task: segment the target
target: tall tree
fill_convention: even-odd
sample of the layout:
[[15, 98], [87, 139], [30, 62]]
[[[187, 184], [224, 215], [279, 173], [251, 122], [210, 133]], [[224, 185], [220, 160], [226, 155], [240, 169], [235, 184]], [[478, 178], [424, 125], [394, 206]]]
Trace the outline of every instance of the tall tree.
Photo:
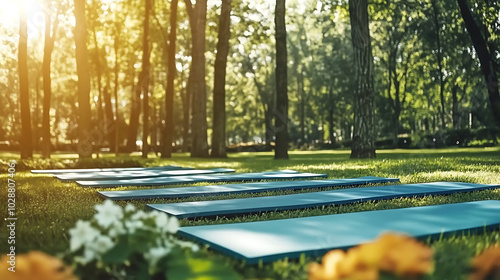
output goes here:
[[85, 10], [86, 0], [75, 0], [75, 6], [74, 12], [75, 18], [75, 32], [74, 36], [75, 40], [75, 48], [78, 82], [78, 88], [77, 92], [78, 96], [78, 124], [79, 128], [78, 153], [80, 158], [87, 158], [92, 156], [92, 141], [90, 137], [91, 121], [90, 98], [90, 78], [87, 43], [87, 27], [85, 15]]
[[176, 53], [176, 42], [177, 20], [178, 0], [172, 0], [171, 4], [170, 19], [170, 30], [168, 42], [167, 57], [167, 83], [165, 95], [166, 126], [163, 135], [163, 141], [161, 157], [164, 158], [170, 158], [172, 153], [172, 148], [174, 128], [174, 119], [173, 121], [174, 113], [174, 83], [176, 71], [175, 55]]
[[18, 55], [18, 64], [19, 86], [20, 95], [21, 115], [22, 134], [20, 139], [21, 151], [21, 158], [23, 159], [32, 158], [33, 149], [32, 146], [32, 140], [31, 119], [29, 97], [29, 88], [27, 43], [28, 35], [26, 10], [21, 1], [20, 8], [19, 36]]
[[500, 98], [498, 85], [497, 66], [495, 63], [495, 52], [490, 50], [486, 41], [481, 34], [480, 30], [471, 13], [466, 0], [457, 0], [459, 5], [460, 9], [466, 28], [473, 43], [474, 48], [479, 59], [481, 67], [481, 71], [484, 77], [487, 87], [489, 100], [491, 105], [495, 121], [498, 126], [500, 126]]
[[287, 80], [287, 50], [285, 12], [286, 0], [276, 0], [275, 15], [275, 24], [276, 54], [276, 100], [275, 123], [276, 134], [275, 155], [275, 159], [288, 159], [288, 103]]
[[149, 148], [148, 140], [149, 134], [149, 91], [150, 69], [151, 68], [150, 59], [151, 51], [149, 45], [150, 44], [149, 39], [150, 28], [149, 23], [150, 19], [151, 3], [152, 0], [145, 0], [145, 15], [143, 29], [143, 46], [142, 69], [141, 74], [143, 78], [142, 85], [140, 83], [143, 100], [143, 128], [142, 153], [142, 157], [147, 159]]
[[446, 126], [445, 117], [445, 104], [444, 89], [445, 85], [443, 67], [443, 48], [441, 43], [442, 39], [441, 32], [440, 33], [441, 28], [440, 17], [439, 19], [440, 11], [437, 5], [436, 0], [431, 0], [431, 4], [433, 15], [433, 21], [435, 32], [435, 39], [437, 50], [436, 55], [438, 66], [440, 96], [440, 102], [441, 106], [440, 111], [441, 126], [443, 130]]
[[52, 94], [51, 83], [51, 66], [52, 54], [54, 46], [55, 38], [59, 22], [59, 18], [57, 17], [52, 26], [52, 15], [50, 7], [50, 0], [45, 1], [44, 13], [45, 11], [44, 18], [45, 22], [44, 41], [43, 70], [43, 90], [44, 94], [43, 101], [42, 126], [42, 156], [45, 158], [50, 158], [51, 143], [50, 120], [51, 98]]
[[205, 77], [206, 73], [205, 66], [206, 18], [207, 14], [207, 0], [198, 0], [194, 6], [190, 0], [184, 0], [186, 5], [190, 23], [192, 38], [192, 46], [191, 51], [192, 61], [190, 70], [190, 74], [188, 82], [188, 90], [191, 91], [192, 103], [192, 125], [191, 123], [192, 136], [191, 157], [208, 157], [207, 128], [207, 102]]
[[373, 63], [371, 43], [369, 27], [368, 6], [367, 0], [349, 0], [349, 8], [351, 27], [351, 33], [354, 56], [356, 85], [354, 95], [354, 125], [353, 138], [351, 150], [351, 158], [373, 158], [376, 156], [375, 152], [374, 137], [374, 98], [373, 75]]
[[231, 0], [222, 0], [221, 12], [219, 22], [219, 28], [217, 48], [214, 70], [214, 81], [213, 122], [212, 145], [212, 150], [211, 157], [226, 158], [226, 123], [225, 100], [225, 88], [226, 74], [227, 58], [229, 50], [230, 28]]

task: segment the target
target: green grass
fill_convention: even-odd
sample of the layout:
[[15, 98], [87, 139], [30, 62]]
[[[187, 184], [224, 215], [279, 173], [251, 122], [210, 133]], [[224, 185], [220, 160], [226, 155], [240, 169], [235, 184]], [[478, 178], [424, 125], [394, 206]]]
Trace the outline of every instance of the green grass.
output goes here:
[[[175, 154], [171, 160], [164, 160], [156, 157], [144, 160], [135, 156], [123, 155], [119, 159], [110, 154], [83, 164], [76, 162], [74, 154], [58, 154], [48, 161], [39, 159], [20, 162], [18, 170], [35, 168], [86, 166], [146, 166], [171, 164], [201, 168], [227, 167], [237, 169], [237, 172], [255, 172], [282, 169], [293, 169], [305, 172], [327, 173], [330, 178], [348, 178], [368, 175], [400, 178], [402, 183], [415, 183], [435, 181], [455, 181], [492, 184], [500, 182], [500, 148], [474, 148], [454, 149], [419, 150], [377, 150], [377, 160], [349, 160], [349, 151], [322, 151], [292, 152], [289, 160], [273, 160], [273, 153], [250, 153], [230, 154], [229, 159], [192, 159], [186, 154]], [[40, 250], [53, 255], [68, 249], [68, 231], [78, 219], [90, 219], [94, 212], [93, 206], [103, 201], [95, 192], [103, 189], [82, 188], [73, 183], [64, 183], [46, 176], [32, 174], [26, 171], [20, 171], [16, 174], [17, 188], [17, 211], [18, 223], [16, 239], [17, 254], [31, 250]], [[262, 213], [228, 218], [184, 220], [180, 222], [182, 226], [256, 221], [397, 208], [462, 202], [491, 199], [500, 200], [500, 189], [442, 196], [429, 196], [421, 198], [407, 198], [289, 211]], [[467, 272], [467, 264], [472, 257], [490, 245], [500, 242], [500, 230], [477, 234], [461, 233], [435, 241], [429, 242], [435, 252], [436, 268], [434, 272], [428, 279], [466, 279]], [[269, 264], [249, 266], [221, 255], [215, 252], [209, 252], [209, 257], [221, 258], [231, 263], [247, 279], [307, 279], [307, 263], [320, 259], [284, 260]], [[314, 190], [284, 191], [253, 194], [244, 194], [176, 199], [157, 199], [132, 202], [143, 210], [146, 203], [158, 203], [252, 197], [316, 191]], [[0, 200], [3, 208], [7, 199], [7, 176], [5, 171], [0, 176]], [[6, 170], [6, 161], [19, 157], [13, 153], [0, 153], [0, 170]], [[8, 249], [6, 230], [0, 230], [0, 253], [6, 253]], [[0, 228], [5, 229], [5, 222], [2, 218]], [[126, 201], [118, 204], [125, 205]], [[117, 190], [126, 188], [113, 188]]]

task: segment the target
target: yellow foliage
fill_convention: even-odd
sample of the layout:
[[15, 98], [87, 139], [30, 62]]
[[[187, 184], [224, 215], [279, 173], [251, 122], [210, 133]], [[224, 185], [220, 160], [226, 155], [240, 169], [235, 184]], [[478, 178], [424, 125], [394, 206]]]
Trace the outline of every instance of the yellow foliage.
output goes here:
[[340, 280], [344, 279], [357, 280], [375, 280], [379, 279], [379, 271], [384, 271], [401, 277], [410, 278], [417, 277], [424, 274], [429, 273], [433, 270], [433, 264], [432, 257], [433, 253], [431, 249], [413, 238], [407, 236], [395, 234], [385, 234], [372, 242], [360, 245], [351, 249], [345, 253], [341, 250], [335, 250], [331, 251], [324, 256], [321, 265], [314, 263], [309, 266], [309, 280]]
[[19, 280], [30, 280], [34, 279], [41, 280], [76, 280], [77, 278], [70, 269], [63, 264], [61, 260], [38, 251], [33, 251], [26, 254], [16, 256], [15, 261], [15, 272], [9, 271], [8, 268], [12, 266], [9, 263], [10, 257], [6, 255], [3, 255], [0, 260], [0, 279]]
[[500, 244], [496, 245], [498, 246], [491, 247], [485, 251], [481, 254], [472, 259], [471, 264], [474, 271], [469, 277], [469, 280], [499, 279], [500, 279]]

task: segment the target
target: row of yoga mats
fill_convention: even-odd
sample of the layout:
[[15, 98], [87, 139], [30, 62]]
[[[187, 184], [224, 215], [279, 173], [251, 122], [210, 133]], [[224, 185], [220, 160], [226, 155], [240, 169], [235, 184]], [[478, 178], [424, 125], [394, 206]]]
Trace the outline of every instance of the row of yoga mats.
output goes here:
[[[303, 254], [311, 256], [320, 256], [332, 249], [345, 249], [371, 240], [384, 232], [391, 231], [404, 233], [420, 238], [433, 237], [463, 231], [478, 231], [495, 228], [500, 225], [500, 201], [492, 200], [462, 203], [364, 212], [246, 223], [184, 227], [179, 230], [180, 235], [208, 245], [213, 249], [245, 261], [250, 264], [274, 261], [285, 257], [296, 258]], [[149, 204], [148, 207], [182, 218], [237, 214], [268, 211], [306, 208], [394, 198], [444, 194], [499, 188], [499, 185], [491, 185], [445, 182], [345, 189], [320, 192], [253, 198], [163, 204]], [[62, 180], [77, 180], [78, 185], [95, 187], [100, 186], [149, 186], [187, 183], [287, 179], [300, 179], [326, 177], [326, 174], [301, 173], [289, 170], [271, 172], [232, 174], [216, 174], [234, 172], [232, 169], [197, 170], [175, 166], [147, 168], [127, 168], [44, 170], [35, 170], [31, 172], [51, 174]], [[332, 180], [267, 182], [197, 187], [107, 192], [98, 192], [104, 197], [114, 199], [168, 198], [284, 190], [288, 190], [395, 182], [399, 179], [372, 177], [368, 177]]]

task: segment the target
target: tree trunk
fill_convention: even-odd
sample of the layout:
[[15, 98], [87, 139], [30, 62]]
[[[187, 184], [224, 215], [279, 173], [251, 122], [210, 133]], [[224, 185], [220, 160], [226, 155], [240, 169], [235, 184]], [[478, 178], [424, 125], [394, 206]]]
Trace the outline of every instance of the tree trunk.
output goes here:
[[304, 79], [302, 71], [299, 71], [297, 79], [299, 96], [300, 100], [300, 137], [301, 143], [299, 144], [304, 145], [305, 143], [306, 138], [305, 117], [305, 100]]
[[[114, 151], [117, 158], [119, 155], [120, 134], [119, 133], [119, 111], [118, 94], [119, 84], [118, 86], [119, 70], [119, 36], [114, 36], [114, 52], [115, 56], [114, 67], [114, 94], [115, 106], [114, 129], [114, 135], [115, 133], [114, 142]], [[119, 34], [120, 27], [116, 23], [116, 33], [114, 34]]]
[[51, 28], [52, 26], [50, 9], [46, 8], [45, 11], [45, 28], [44, 43], [43, 70], [43, 85], [44, 97], [43, 102], [42, 125], [42, 158], [50, 158], [51, 148], [50, 118], [51, 96], [52, 95], [51, 88], [51, 57], [54, 45], [55, 35], [57, 27], [57, 19], [54, 25], [54, 33], [55, 34], [51, 35]]
[[288, 104], [287, 81], [287, 50], [286, 33], [285, 10], [286, 12], [285, 4], [286, 0], [276, 0], [275, 18], [276, 61], [276, 99], [275, 122], [276, 143], [275, 146], [275, 159], [288, 159]]
[[333, 116], [334, 114], [334, 106], [333, 87], [330, 87], [329, 90], [328, 95], [329, 99], [328, 114], [327, 119], [328, 117], [329, 135], [329, 139], [331, 144], [335, 144], [336, 140], [334, 133], [334, 120]]
[[353, 47], [355, 68], [356, 86], [354, 100], [354, 130], [351, 151], [351, 158], [375, 158], [374, 131], [374, 110], [373, 105], [374, 101], [373, 82], [373, 63], [369, 29], [368, 6], [367, 0], [349, 0], [349, 7], [351, 27], [351, 32]]
[[131, 110], [130, 117], [129, 126], [128, 130], [129, 130], [126, 147], [128, 152], [135, 151], [136, 147], [137, 136], [139, 127], [139, 119], [141, 111], [141, 92], [143, 81], [142, 70], [139, 75], [137, 84], [134, 88], [134, 92], [132, 94]]
[[217, 47], [217, 51], [214, 69], [214, 84], [213, 117], [212, 149], [211, 156], [218, 158], [226, 158], [226, 135], [225, 131], [226, 125], [225, 100], [225, 86], [226, 72], [227, 58], [229, 50], [230, 26], [231, 0], [222, 0], [221, 12], [219, 22], [219, 30]]
[[168, 78], [167, 82], [165, 99], [166, 123], [165, 130], [163, 134], [164, 140], [162, 146], [163, 150], [161, 154], [161, 158], [170, 158], [172, 154], [172, 148], [174, 129], [174, 123], [173, 119], [174, 113], [174, 84], [176, 69], [175, 61], [176, 45], [177, 18], [178, 0], [172, 0], [171, 4], [170, 25], [169, 41], [167, 57], [167, 78]]
[[192, 104], [191, 92], [189, 88], [190, 81], [189, 80], [191, 76], [189, 76], [187, 84], [187, 88], [184, 89], [185, 93], [183, 99], [183, 145], [182, 149], [184, 153], [190, 152], [191, 142], [191, 134], [190, 130], [191, 124], [191, 102]]
[[439, 14], [438, 8], [436, 5], [436, 0], [431, 0], [431, 3], [433, 11], [433, 19], [435, 27], [436, 38], [437, 50], [437, 54], [436, 52], [437, 58], [439, 75], [440, 87], [440, 96], [441, 110], [440, 114], [441, 124], [442, 129], [446, 129], [445, 114], [445, 108], [444, 87], [445, 85], [444, 80], [443, 65], [442, 67], [443, 59], [440, 31]]
[[149, 45], [149, 29], [150, 31], [149, 22], [151, 6], [151, 0], [145, 0], [145, 16], [143, 30], [143, 46], [142, 69], [143, 83], [140, 85], [143, 98], [143, 114], [142, 157], [147, 158], [148, 157], [149, 147], [148, 141], [149, 133], [149, 92], [150, 68], [150, 55], [151, 51]]
[[189, 16], [192, 35], [192, 62], [189, 81], [190, 83], [189, 88], [192, 98], [192, 111], [193, 117], [191, 127], [192, 134], [191, 157], [208, 157], [207, 128], [207, 112], [206, 110], [207, 102], [205, 76], [205, 53], [206, 31], [207, 0], [198, 0], [193, 7], [190, 0], [185, 0]]
[[20, 150], [22, 159], [27, 159], [32, 158], [33, 151], [32, 142], [31, 117], [29, 99], [29, 81], [27, 45], [27, 39], [28, 35], [27, 28], [27, 16], [24, 7], [20, 4], [19, 46], [18, 47], [18, 65], [19, 85], [21, 109], [21, 117], [22, 133], [20, 141]]
[[478, 27], [474, 20], [470, 11], [466, 0], [457, 0], [459, 5], [466, 28], [473, 43], [474, 48], [480, 61], [481, 69], [487, 85], [489, 99], [492, 109], [494, 118], [497, 125], [500, 126], [500, 97], [498, 85], [498, 78], [495, 70], [494, 59], [494, 53], [490, 53], [487, 46], [487, 43], [482, 36]]
[[91, 121], [90, 98], [90, 77], [88, 56], [87, 43], [87, 30], [85, 14], [85, 0], [75, 0], [75, 6], [74, 12], [75, 18], [75, 47], [78, 82], [78, 107], [79, 115], [78, 119], [79, 125], [79, 137], [77, 149], [80, 159], [92, 157], [92, 150], [93, 146], [91, 136], [90, 138]]
[[458, 129], [459, 127], [459, 123], [458, 104], [458, 86], [456, 83], [451, 90], [452, 94], [452, 115], [453, 127], [454, 129]]

